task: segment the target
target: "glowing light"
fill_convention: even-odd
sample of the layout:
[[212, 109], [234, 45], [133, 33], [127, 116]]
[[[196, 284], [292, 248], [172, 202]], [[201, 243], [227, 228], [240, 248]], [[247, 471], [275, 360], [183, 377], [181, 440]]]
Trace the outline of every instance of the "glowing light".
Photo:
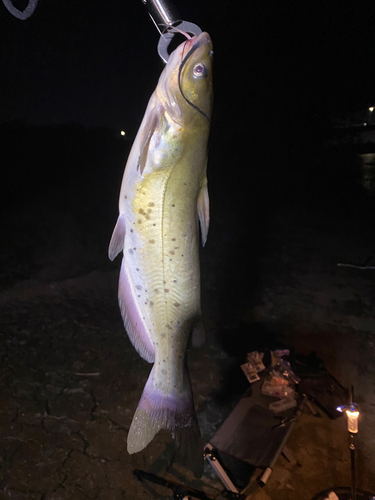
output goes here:
[[351, 433], [358, 433], [358, 421], [359, 413], [357, 410], [347, 409], [346, 408], [346, 413], [348, 420], [348, 431]]
[[125, 136], [126, 135], [125, 131], [121, 130], [120, 134], [122, 135], [120, 136]]
[[347, 416], [347, 421], [348, 431], [353, 434], [358, 432], [358, 420], [360, 413], [358, 410], [358, 406], [354, 403], [350, 403], [349, 405], [340, 406], [335, 409], [340, 412], [345, 412]]
[[368, 108], [371, 113], [374, 111], [374, 107], [370, 107]]

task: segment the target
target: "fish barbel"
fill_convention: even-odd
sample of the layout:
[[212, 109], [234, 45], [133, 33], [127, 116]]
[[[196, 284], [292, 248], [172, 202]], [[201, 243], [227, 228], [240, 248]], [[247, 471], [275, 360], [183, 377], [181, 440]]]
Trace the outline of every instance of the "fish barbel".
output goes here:
[[129, 431], [127, 445], [130, 454], [143, 449], [161, 429], [169, 429], [180, 448], [199, 437], [199, 429], [195, 413], [187, 362], [187, 352], [191, 341], [198, 345], [204, 335], [201, 317], [200, 298], [199, 244], [198, 219], [200, 223], [203, 246], [206, 241], [209, 223], [209, 202], [206, 177], [207, 145], [212, 107], [212, 43], [208, 34], [204, 32], [184, 42], [171, 54], [148, 104], [144, 117], [128, 158], [122, 183], [119, 202], [119, 216], [109, 245], [109, 257], [112, 261], [122, 249], [123, 256], [119, 281], [119, 303], [126, 330], [133, 345], [142, 358], [154, 364], [144, 389]]

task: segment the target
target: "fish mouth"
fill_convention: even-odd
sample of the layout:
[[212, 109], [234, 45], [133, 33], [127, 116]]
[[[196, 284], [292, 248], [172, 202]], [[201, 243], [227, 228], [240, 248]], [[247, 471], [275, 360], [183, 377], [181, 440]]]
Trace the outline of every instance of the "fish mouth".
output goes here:
[[[182, 63], [185, 59], [187, 60], [190, 56], [197, 48], [206, 43], [211, 45], [211, 52], [210, 56], [213, 53], [212, 48], [212, 41], [210, 36], [207, 32], [203, 32], [196, 36], [195, 36], [185, 42], [182, 54]], [[184, 58], [184, 53], [186, 53], [186, 55]]]

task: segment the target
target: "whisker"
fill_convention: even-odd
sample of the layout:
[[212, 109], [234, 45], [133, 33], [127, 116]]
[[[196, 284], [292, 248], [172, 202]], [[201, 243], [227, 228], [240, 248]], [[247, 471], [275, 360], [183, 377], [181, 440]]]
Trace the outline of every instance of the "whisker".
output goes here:
[[182, 30], [175, 26], [170, 26], [172, 27], [168, 28], [168, 31], [172, 31], [170, 32], [176, 31], [180, 33], [185, 36], [188, 40], [192, 39], [192, 37], [186, 32]]

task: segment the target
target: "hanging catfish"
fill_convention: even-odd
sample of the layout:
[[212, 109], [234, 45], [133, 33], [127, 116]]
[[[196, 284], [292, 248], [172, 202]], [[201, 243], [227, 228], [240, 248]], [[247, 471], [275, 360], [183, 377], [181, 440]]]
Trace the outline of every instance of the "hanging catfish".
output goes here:
[[199, 429], [195, 413], [187, 362], [187, 353], [190, 342], [198, 344], [204, 335], [201, 318], [200, 299], [199, 242], [198, 219], [200, 223], [203, 246], [206, 241], [209, 224], [209, 201], [206, 176], [207, 150], [213, 96], [212, 87], [212, 43], [208, 34], [204, 32], [184, 42], [171, 54], [148, 105], [128, 159], [122, 183], [119, 204], [119, 217], [110, 242], [109, 257], [112, 261], [122, 250], [123, 254], [119, 284], [119, 303], [126, 330], [135, 348], [142, 357], [153, 365], [131, 425], [128, 436], [128, 451], [132, 454], [143, 449], [161, 429], [169, 430], [179, 445], [191, 444], [199, 438]]

